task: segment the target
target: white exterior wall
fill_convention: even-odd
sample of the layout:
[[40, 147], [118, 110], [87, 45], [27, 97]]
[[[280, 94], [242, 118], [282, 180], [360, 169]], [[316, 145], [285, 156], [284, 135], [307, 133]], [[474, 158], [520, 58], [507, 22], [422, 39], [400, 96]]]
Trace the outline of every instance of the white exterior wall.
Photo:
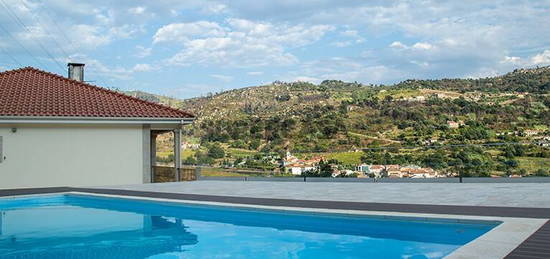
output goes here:
[[[142, 125], [109, 126], [81, 125], [9, 125], [0, 125], [0, 134], [3, 138], [3, 155], [7, 158], [0, 163], [0, 188], [48, 187], [55, 186], [92, 186], [126, 184], [138, 184], [144, 182], [144, 151], [145, 147], [143, 137], [144, 131]], [[17, 130], [14, 134], [11, 130], [14, 126]]]
[[291, 173], [294, 175], [301, 175], [302, 171], [302, 168], [298, 167], [291, 167]]

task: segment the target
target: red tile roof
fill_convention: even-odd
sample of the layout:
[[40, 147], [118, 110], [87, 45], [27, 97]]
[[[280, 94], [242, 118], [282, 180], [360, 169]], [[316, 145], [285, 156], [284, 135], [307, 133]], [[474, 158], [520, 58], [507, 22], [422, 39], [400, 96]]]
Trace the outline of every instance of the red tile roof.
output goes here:
[[0, 116], [77, 117], [102, 118], [112, 117], [119, 118], [193, 118], [192, 114], [183, 111], [159, 104], [143, 100], [103, 88], [70, 79], [51, 73], [43, 71], [30, 67], [23, 68], [0, 73]]

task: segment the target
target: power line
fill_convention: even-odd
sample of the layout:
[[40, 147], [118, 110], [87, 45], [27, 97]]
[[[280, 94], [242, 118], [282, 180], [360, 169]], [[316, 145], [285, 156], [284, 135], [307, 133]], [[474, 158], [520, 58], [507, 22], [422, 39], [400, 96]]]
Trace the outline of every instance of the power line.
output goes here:
[[[56, 45], [67, 58], [68, 60], [69, 58], [69, 56], [62, 46], [53, 35], [55, 34], [51, 33], [47, 28], [47, 26], [41, 26], [52, 38], [54, 42]], [[40, 23], [40, 18], [37, 16], [40, 12], [40, 11], [35, 13], [32, 17], [38, 25], [43, 23]], [[30, 9], [27, 5], [23, 0], [20, 0], [21, 3], [25, 8]]]
[[[41, 11], [43, 10], [44, 12], [50, 19], [53, 23], [55, 27], [60, 33], [66, 41], [70, 44], [72, 49], [76, 49], [76, 47], [73, 40], [69, 37], [67, 35], [63, 29], [62, 30], [60, 25], [56, 22], [56, 18], [54, 20], [50, 14], [51, 10], [45, 3], [41, 5]], [[106, 79], [98, 73], [95, 73], [97, 78], [105, 84], [104, 87], [108, 88], [108, 80], [104, 80]], [[88, 83], [92, 83], [95, 81], [85, 81]], [[68, 55], [67, 55], [69, 60], [70, 56]]]
[[[10, 16], [16, 20], [22, 28], [26, 30], [29, 34], [32, 34], [32, 32], [21, 20], [16, 13], [12, 11], [4, 1], [5, 0], [0, 0], [0, 2], [6, 10]], [[44, 46], [37, 38], [36, 42], [41, 49], [45, 52], [48, 57], [56, 63], [61, 70], [61, 71], [65, 71], [63, 67], [55, 58]]]
[[7, 56], [11, 58], [15, 63], [19, 65], [19, 67], [23, 67], [21, 63], [12, 55], [2, 47], [0, 45], [0, 50]]
[[0, 24], [0, 29], [1, 29], [15, 42], [32, 58], [36, 61], [39, 66], [45, 67], [45, 65], [38, 59], [18, 40], [12, 35], [11, 34], [7, 29], [3, 27], [1, 23]]
[[50, 16], [49, 12], [51, 12], [47, 5], [45, 3], [41, 5], [42, 9], [46, 11], [44, 12], [53, 23], [56, 28], [61, 34], [64, 38], [71, 46], [72, 49], [76, 49], [74, 44], [72, 40], [68, 37], [64, 30], [62, 30], [58, 23], [57, 24], [56, 19], [52, 18], [52, 16]]

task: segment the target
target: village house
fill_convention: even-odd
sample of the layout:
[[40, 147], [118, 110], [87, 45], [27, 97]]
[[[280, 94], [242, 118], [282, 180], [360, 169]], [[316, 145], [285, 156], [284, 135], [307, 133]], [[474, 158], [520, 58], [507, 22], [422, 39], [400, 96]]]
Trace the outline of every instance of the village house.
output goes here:
[[386, 165], [385, 168], [385, 170], [383, 174], [384, 177], [395, 178], [401, 178], [403, 175], [401, 171], [400, 170], [400, 166], [398, 165]]
[[344, 175], [344, 176], [348, 176], [357, 175], [357, 172], [347, 169], [343, 169], [345, 170], [334, 170], [333, 174], [332, 172], [332, 177], [338, 177]]
[[[173, 133], [175, 160], [180, 162], [182, 126], [193, 122], [194, 116], [186, 112], [85, 83], [84, 78], [84, 64], [69, 63], [69, 78], [28, 67], [0, 73], [0, 188], [42, 187], [59, 186], [89, 186], [148, 183], [152, 181], [156, 155], [156, 136], [163, 133]], [[176, 178], [181, 164], [176, 162], [174, 166], [174, 174]]]
[[361, 173], [364, 174], [369, 174], [370, 172], [370, 165], [365, 164], [361, 164], [357, 166], [356, 167], [356, 171]]
[[404, 167], [400, 169], [401, 173], [402, 171], [403, 177], [414, 178], [434, 178], [439, 177], [439, 175], [434, 169], [430, 168], [410, 167]]
[[356, 167], [356, 171], [366, 176], [377, 177], [402, 178], [434, 178], [440, 176], [438, 172], [431, 168], [422, 168], [418, 166], [414, 165], [409, 165], [401, 167], [400, 165], [371, 165], [361, 164]]
[[377, 178], [382, 177], [382, 173], [384, 172], [385, 168], [383, 165], [372, 165], [370, 166], [369, 167], [369, 174]]
[[294, 175], [300, 175], [305, 172], [307, 171], [316, 170], [318, 166], [318, 165], [323, 158], [321, 157], [314, 157], [308, 160], [300, 159], [294, 156], [289, 152], [288, 152], [283, 160], [282, 164], [285, 170], [285, 172], [290, 173]]

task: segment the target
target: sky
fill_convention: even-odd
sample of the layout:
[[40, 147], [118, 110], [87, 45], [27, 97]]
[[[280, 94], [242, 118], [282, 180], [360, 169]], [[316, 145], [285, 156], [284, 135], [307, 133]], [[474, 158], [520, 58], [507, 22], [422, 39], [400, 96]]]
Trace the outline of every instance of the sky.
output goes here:
[[316, 83], [329, 79], [372, 84], [390, 84], [409, 79], [472, 78], [495, 76], [518, 68], [550, 65], [550, 0], [532, 1], [512, 0], [508, 1], [456, 0], [365, 1], [361, 0], [259, 0], [255, 1], [159, 0], [152, 1], [110, 0], [79, 1], [63, 0], [0, 0], [0, 71], [30, 66], [65, 76], [67, 62], [85, 63], [85, 80], [96, 85], [123, 90], [138, 90], [180, 98], [189, 98], [236, 88], [267, 84], [274, 81], [306, 81]]

